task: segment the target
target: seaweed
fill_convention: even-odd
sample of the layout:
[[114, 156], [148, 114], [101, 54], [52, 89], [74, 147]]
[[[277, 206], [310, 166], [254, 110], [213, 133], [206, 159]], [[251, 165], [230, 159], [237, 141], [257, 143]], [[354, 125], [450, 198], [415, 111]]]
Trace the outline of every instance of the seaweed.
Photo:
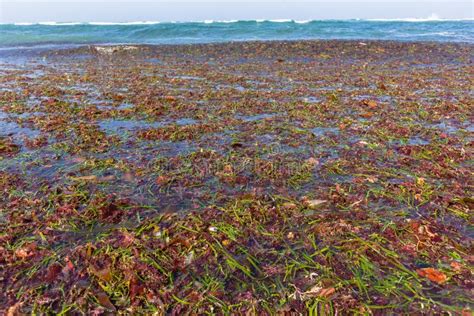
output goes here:
[[197, 45], [83, 47], [32, 54], [25, 65], [3, 65], [0, 92], [0, 310], [6, 314], [24, 313], [93, 314], [119, 313], [142, 314], [295, 314], [472, 314], [472, 281], [473, 137], [471, 45], [426, 43], [327, 41], [296, 41], [292, 42], [252, 42]]

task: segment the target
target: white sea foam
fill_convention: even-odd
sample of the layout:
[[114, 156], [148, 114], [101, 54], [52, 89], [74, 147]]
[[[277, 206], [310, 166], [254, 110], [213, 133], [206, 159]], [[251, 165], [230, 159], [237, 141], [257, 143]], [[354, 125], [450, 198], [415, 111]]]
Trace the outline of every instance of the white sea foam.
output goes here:
[[162, 22], [158, 21], [134, 21], [130, 22], [89, 22], [86, 24], [93, 25], [103, 26], [110, 25], [148, 25], [159, 24]]
[[158, 21], [138, 21], [134, 22], [124, 22], [121, 24], [126, 25], [150, 25], [159, 24], [162, 22]]
[[45, 22], [41, 22], [37, 23], [38, 25], [53, 26], [64, 26], [79, 25], [83, 23], [79, 22], [59, 22], [51, 21], [47, 21]]
[[446, 19], [440, 18], [437, 14], [433, 14], [426, 18], [403, 18], [383, 19], [368, 19], [364, 21], [372, 21], [393, 22], [440, 22], [447, 21], [445, 22], [454, 21], [452, 22], [459, 21], [473, 21], [474, 19], [473, 18], [457, 19]]
[[241, 22], [254, 22], [261, 23], [265, 22], [280, 23], [288, 23], [295, 22], [291, 19], [256, 19], [254, 20], [250, 20], [238, 21]]
[[270, 22], [279, 23], [284, 23], [293, 22], [293, 20], [291, 19], [273, 19], [269, 20], [266, 21]]
[[89, 25], [104, 26], [117, 25], [121, 25], [121, 23], [113, 22], [88, 22], [87, 24]]
[[242, 22], [244, 21], [238, 20], [221, 20], [218, 22], [223, 23], [235, 23]]

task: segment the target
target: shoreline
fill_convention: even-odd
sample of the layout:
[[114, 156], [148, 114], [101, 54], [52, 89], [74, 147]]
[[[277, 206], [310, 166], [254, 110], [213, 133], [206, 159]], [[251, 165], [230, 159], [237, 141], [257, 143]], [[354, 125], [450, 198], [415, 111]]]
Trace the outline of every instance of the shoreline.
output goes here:
[[88, 46], [136, 46], [140, 47], [147, 46], [153, 47], [168, 46], [183, 46], [206, 45], [220, 45], [246, 43], [277, 43], [286, 42], [290, 43], [295, 42], [372, 42], [410, 44], [451, 44], [474, 45], [474, 42], [462, 41], [456, 41], [448, 40], [444, 41], [428, 40], [403, 40], [363, 38], [336, 38], [332, 39], [320, 38], [283, 39], [250, 39], [202, 42], [164, 43], [155, 43], [125, 42], [86, 42], [82, 43], [66, 42], [22, 43], [17, 46], [0, 46], [1, 49], [9, 49], [30, 48], [41, 47], [39, 48], [54, 46], [56, 45], [60, 47], [64, 45], [68, 47], [68, 45], [81, 47]]
[[227, 46], [232, 45], [236, 46], [258, 44], [277, 44], [312, 43], [319, 43], [323, 44], [328, 43], [363, 44], [386, 44], [402, 46], [407, 45], [431, 45], [435, 46], [439, 45], [467, 47], [474, 47], [474, 43], [469, 42], [439, 41], [414, 41], [361, 39], [297, 39], [293, 40], [247, 40], [237, 41], [215, 42], [166, 44], [124, 43], [86, 43], [82, 44], [70, 43], [63, 43], [59, 44], [51, 43], [38, 45], [13, 47], [0, 47], [0, 62], [2, 62], [2, 57], [6, 61], [15, 59], [16, 57], [21, 58], [35, 58], [51, 56], [58, 54], [61, 55], [67, 53], [72, 55], [76, 52], [92, 51], [102, 47], [107, 48], [115, 47], [117, 51], [121, 51], [125, 47], [135, 47], [141, 52], [149, 50], [158, 50], [161, 48], [182, 48], [222, 46]]

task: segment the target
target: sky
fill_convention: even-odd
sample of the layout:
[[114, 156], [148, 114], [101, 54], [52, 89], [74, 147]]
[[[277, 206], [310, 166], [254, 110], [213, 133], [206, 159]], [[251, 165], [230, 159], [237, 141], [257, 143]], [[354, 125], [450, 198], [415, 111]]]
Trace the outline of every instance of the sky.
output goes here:
[[363, 1], [349, 0], [335, 0], [277, 1], [265, 0], [255, 1], [247, 0], [237, 1], [233, 0], [207, 1], [190, 0], [184, 1], [130, 1], [54, 0], [50, 1], [20, 0], [0, 0], [0, 23], [39, 22], [53, 21], [58, 22], [120, 22], [143, 21], [189, 21], [224, 20], [281, 19], [308, 20], [319, 19], [333, 19], [420, 18], [437, 17], [445, 19], [472, 19], [474, 15], [474, 6], [472, 1], [441, 0], [435, 1], [423, 0], [417, 1], [397, 0], [367, 0]]

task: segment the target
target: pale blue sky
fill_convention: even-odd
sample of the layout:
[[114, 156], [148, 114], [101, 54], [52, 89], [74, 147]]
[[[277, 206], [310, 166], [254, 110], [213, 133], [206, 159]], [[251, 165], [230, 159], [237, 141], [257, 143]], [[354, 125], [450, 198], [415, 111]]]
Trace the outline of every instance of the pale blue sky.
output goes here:
[[299, 20], [322, 19], [343, 19], [358, 18], [362, 19], [385, 18], [425, 18], [433, 15], [446, 19], [468, 18], [473, 19], [473, 1], [431, 1], [427, 0], [415, 1], [400, 0], [396, 1], [383, 0], [375, 1], [336, 0], [278, 1], [252, 1], [248, 0], [238, 1], [223, 0], [217, 1], [199, 1], [195, 0], [179, 1], [114, 1], [108, 0], [96, 1], [60, 0], [46, 1], [0, 0], [0, 23], [53, 21], [60, 22], [119, 22], [142, 21], [192, 21], [215, 20], [254, 19], [290, 19]]

